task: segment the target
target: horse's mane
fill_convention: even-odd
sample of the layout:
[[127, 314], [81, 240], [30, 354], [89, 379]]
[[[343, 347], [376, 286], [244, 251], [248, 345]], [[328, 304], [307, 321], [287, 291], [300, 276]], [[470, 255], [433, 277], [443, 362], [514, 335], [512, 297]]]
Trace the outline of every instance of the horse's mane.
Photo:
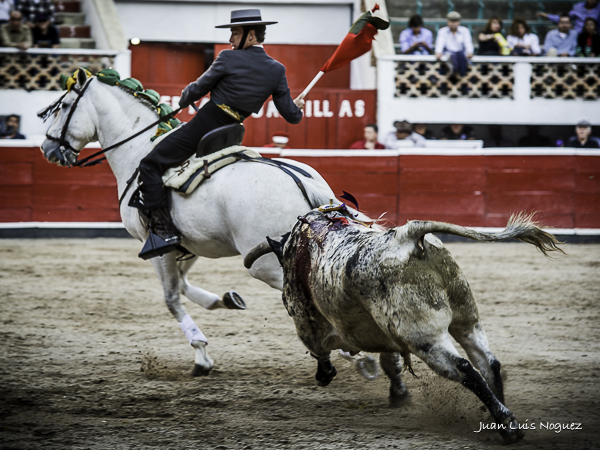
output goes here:
[[158, 114], [158, 109], [153, 103], [146, 99], [142, 97], [135, 95], [135, 91], [134, 91], [130, 89], [125, 86], [116, 84], [116, 87], [125, 92], [131, 96], [136, 100], [143, 104], [157, 114]]

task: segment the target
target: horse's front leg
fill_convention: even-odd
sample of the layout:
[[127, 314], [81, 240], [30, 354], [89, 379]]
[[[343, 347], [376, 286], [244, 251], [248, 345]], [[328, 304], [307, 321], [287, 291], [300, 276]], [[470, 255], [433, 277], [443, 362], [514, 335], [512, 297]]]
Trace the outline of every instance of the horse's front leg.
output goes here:
[[195, 350], [195, 365], [191, 376], [207, 375], [215, 364], [206, 351], [207, 339], [187, 313], [181, 304], [180, 297], [180, 274], [177, 266], [176, 255], [172, 252], [161, 257], [157, 257], [150, 259], [163, 287], [165, 297], [165, 301], [169, 310], [179, 323], [180, 327], [191, 345]]
[[209, 310], [221, 308], [246, 310], [246, 304], [238, 293], [232, 290], [227, 292], [221, 297], [214, 293], [205, 290], [199, 287], [191, 285], [187, 279], [187, 273], [194, 263], [197, 261], [198, 257], [194, 257], [178, 262], [178, 268], [180, 283], [180, 292], [193, 302]]

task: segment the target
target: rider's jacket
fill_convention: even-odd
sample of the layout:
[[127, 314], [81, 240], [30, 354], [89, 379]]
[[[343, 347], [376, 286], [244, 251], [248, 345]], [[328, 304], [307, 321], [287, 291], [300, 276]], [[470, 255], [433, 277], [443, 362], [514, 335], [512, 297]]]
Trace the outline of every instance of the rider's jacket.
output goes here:
[[189, 84], [182, 93], [181, 104], [188, 104], [198, 100], [210, 92], [212, 102], [226, 105], [245, 116], [251, 113], [258, 113], [266, 100], [272, 95], [274, 103], [282, 117], [290, 123], [295, 124], [300, 123], [302, 116], [302, 111], [293, 103], [288, 85], [284, 66], [266, 54], [265, 50], [260, 46], [252, 46], [242, 51], [222, 50], [209, 69], [194, 82]]

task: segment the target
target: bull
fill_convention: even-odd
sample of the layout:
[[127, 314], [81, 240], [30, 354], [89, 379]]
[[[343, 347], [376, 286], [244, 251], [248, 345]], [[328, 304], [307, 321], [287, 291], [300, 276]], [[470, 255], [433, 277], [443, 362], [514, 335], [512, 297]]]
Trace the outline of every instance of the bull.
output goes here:
[[[392, 405], [400, 405], [410, 396], [401, 376], [403, 365], [412, 372], [410, 358], [413, 353], [439, 375], [460, 383], [475, 394], [488, 408], [506, 444], [522, 439], [524, 433], [512, 412], [505, 405], [501, 365], [490, 349], [473, 294], [465, 277], [455, 260], [437, 237], [430, 233], [441, 232], [486, 242], [514, 239], [533, 244], [548, 257], [550, 252], [562, 252], [555, 237], [539, 228], [533, 220], [533, 215], [520, 214], [511, 217], [505, 230], [499, 233], [483, 233], [452, 224], [428, 221], [410, 221], [406, 225], [386, 230], [368, 226], [352, 218], [343, 207], [312, 211], [300, 218], [291, 231], [278, 241], [268, 238], [249, 253], [244, 261], [247, 268], [264, 253], [275, 252], [284, 270], [283, 304], [294, 321], [298, 336], [317, 361], [316, 382], [322, 386], [328, 385], [336, 375], [336, 370], [330, 360], [330, 351], [337, 349], [354, 354], [362, 351], [380, 353], [380, 365], [390, 381], [389, 399]], [[451, 340], [451, 336], [464, 348], [469, 360], [462, 358]]]

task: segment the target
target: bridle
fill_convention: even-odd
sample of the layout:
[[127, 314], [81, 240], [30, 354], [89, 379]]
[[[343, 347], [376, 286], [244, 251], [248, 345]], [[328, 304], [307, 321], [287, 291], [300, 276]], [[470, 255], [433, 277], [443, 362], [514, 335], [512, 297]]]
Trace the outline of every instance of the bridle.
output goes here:
[[[51, 141], [57, 142], [61, 153], [69, 167], [89, 167], [101, 163], [106, 159], [105, 157], [93, 159], [131, 140], [162, 122], [168, 121], [181, 111], [181, 107], [164, 116], [138, 132], [81, 160], [77, 159], [79, 155], [80, 151], [75, 149], [66, 139], [67, 130], [76, 108], [79, 102], [93, 79], [91, 76], [80, 90], [75, 84], [70, 88], [78, 95], [73, 103], [63, 126], [59, 137], [54, 137], [47, 133], [45, 138]], [[46, 118], [53, 112], [59, 109], [62, 104], [62, 100], [70, 91], [67, 92], [47, 108], [38, 114], [39, 117]]]

